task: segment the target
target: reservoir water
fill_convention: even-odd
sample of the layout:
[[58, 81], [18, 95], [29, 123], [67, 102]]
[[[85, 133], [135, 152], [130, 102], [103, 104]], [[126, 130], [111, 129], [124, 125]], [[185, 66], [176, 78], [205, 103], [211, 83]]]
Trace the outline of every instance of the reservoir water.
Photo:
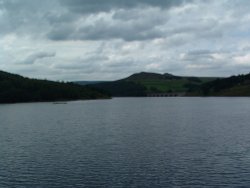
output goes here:
[[220, 187], [250, 187], [250, 98], [184, 98], [115, 98], [111, 100], [81, 101], [70, 102], [66, 104], [36, 103], [0, 105], [0, 188], [19, 187], [29, 188], [90, 187]]

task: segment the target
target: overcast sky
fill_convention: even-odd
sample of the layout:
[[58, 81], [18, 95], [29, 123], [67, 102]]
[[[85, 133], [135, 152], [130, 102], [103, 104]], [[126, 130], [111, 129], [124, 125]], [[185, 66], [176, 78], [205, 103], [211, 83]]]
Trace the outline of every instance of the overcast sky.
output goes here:
[[171, 73], [177, 75], [210, 76], [227, 76], [250, 72], [250, 0], [244, 0], [0, 0], [0, 70], [16, 73], [30, 77], [69, 81], [78, 80], [113, 80], [123, 78], [133, 73], [143, 71], [165, 73]]

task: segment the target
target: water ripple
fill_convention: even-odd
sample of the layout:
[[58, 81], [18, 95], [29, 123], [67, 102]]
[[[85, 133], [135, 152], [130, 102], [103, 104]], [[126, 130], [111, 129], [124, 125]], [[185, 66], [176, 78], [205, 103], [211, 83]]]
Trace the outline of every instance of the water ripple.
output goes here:
[[248, 98], [122, 98], [105, 101], [86, 101], [70, 102], [66, 105], [62, 106], [45, 103], [10, 105], [0, 106], [0, 187], [50, 188], [69, 187], [193, 187], [250, 187], [250, 139], [249, 135], [250, 129], [248, 125], [250, 118], [248, 114], [250, 107]]

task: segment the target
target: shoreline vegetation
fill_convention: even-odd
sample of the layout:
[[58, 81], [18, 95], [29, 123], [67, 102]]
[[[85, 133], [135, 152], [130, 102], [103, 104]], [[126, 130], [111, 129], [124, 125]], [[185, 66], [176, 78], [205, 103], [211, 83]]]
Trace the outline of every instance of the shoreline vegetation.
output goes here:
[[143, 72], [134, 74], [126, 78], [115, 81], [101, 82], [94, 82], [88, 81], [89, 85], [84, 82], [59, 82], [44, 80], [26, 78], [19, 75], [8, 73], [0, 70], [0, 103], [16, 103], [41, 102], [66, 103], [67, 101], [84, 100], [109, 99], [112, 97], [187, 97], [233, 97], [250, 96], [250, 74], [233, 76], [227, 78], [205, 77], [189, 77], [177, 76], [166, 73], [162, 74]]
[[8, 73], [0, 70], [0, 103], [13, 103], [36, 102], [48, 102], [69, 101], [78, 100], [101, 99], [109, 99], [110, 95], [103, 91], [99, 89], [91, 88], [88, 86], [81, 86], [74, 83], [68, 83], [43, 80], [26, 78], [19, 75], [13, 74]]

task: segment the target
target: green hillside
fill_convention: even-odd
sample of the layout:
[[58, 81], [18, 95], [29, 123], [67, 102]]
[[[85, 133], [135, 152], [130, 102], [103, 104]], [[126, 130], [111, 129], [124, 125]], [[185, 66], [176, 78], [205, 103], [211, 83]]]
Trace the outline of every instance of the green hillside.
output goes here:
[[88, 87], [86, 87], [71, 83], [62, 83], [51, 81], [42, 80], [25, 78], [21, 76], [0, 71], [0, 103], [8, 103], [27, 102], [50, 101], [78, 100], [79, 99], [92, 99], [105, 98], [110, 97], [102, 91]]
[[221, 79], [217, 79], [215, 80], [202, 85], [200, 89], [200, 92], [196, 93], [199, 95], [212, 96], [250, 96], [250, 74], [245, 74], [247, 75], [230, 76], [232, 77]]
[[152, 93], [165, 93], [182, 92], [186, 93], [193, 92], [200, 88], [201, 85], [205, 83], [216, 79], [217, 78], [203, 77], [184, 77], [172, 75], [167, 73], [163, 74], [154, 73], [140, 72], [142, 73], [137, 73], [130, 76], [126, 78], [116, 81], [96, 84], [92, 85], [92, 87], [99, 88], [104, 90], [108, 92], [113, 96], [145, 96]]
[[147, 93], [153, 93], [158, 92], [156, 93], [177, 92], [188, 92], [192, 91], [196, 89], [202, 84], [210, 81], [215, 79], [216, 78], [202, 77], [187, 77], [175, 76], [167, 73], [163, 74], [151, 73], [142, 72], [140, 73], [134, 74], [123, 80], [125, 81], [129, 81], [142, 85], [146, 88]]
[[113, 96], [140, 96], [169, 94], [181, 96], [177, 94], [179, 93], [186, 96], [250, 96], [250, 74], [244, 75], [232, 76], [228, 78], [202, 77], [187, 77], [177, 76], [169, 74], [162, 74], [141, 72], [132, 75], [128, 77], [117, 81], [94, 84], [93, 83], [92, 87], [101, 89], [109, 93]]

